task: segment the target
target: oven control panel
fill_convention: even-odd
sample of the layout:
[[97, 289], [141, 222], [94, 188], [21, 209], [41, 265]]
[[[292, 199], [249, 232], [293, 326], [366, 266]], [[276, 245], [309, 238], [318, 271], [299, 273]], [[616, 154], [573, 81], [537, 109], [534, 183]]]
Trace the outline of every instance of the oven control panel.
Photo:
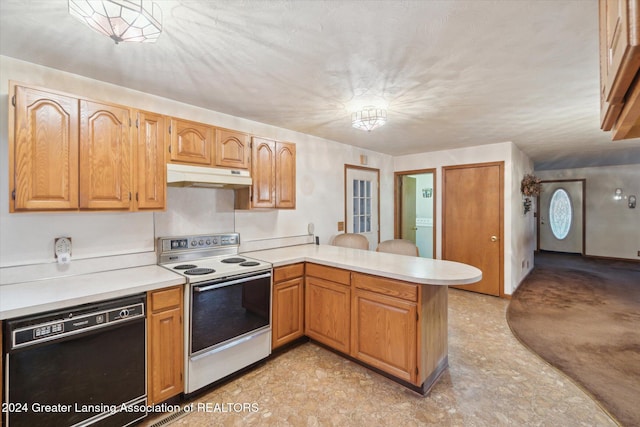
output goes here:
[[163, 238], [159, 238], [159, 249], [161, 252], [178, 251], [182, 251], [198, 249], [205, 249], [216, 248], [226, 246], [235, 246], [239, 245], [240, 238], [238, 233], [230, 233], [226, 234], [204, 235]]

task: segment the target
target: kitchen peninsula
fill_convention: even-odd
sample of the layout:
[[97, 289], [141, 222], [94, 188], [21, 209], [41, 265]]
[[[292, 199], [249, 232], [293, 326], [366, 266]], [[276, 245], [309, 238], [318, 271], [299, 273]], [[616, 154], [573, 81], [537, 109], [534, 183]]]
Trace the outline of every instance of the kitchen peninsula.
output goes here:
[[447, 285], [463, 285], [479, 281], [483, 275], [479, 269], [461, 263], [323, 245], [301, 245], [244, 253], [248, 256], [271, 263], [274, 269], [273, 312], [273, 347], [304, 335], [422, 394], [427, 394], [448, 365], [447, 326]]

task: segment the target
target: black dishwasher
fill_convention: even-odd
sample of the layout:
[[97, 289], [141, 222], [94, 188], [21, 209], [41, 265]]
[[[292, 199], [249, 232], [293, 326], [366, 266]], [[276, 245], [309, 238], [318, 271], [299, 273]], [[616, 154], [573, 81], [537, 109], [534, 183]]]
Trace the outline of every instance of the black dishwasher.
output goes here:
[[5, 350], [5, 403], [3, 407], [5, 427], [27, 426], [127, 426], [147, 416], [146, 395], [146, 346], [145, 295], [140, 295], [79, 306], [58, 311], [7, 320], [4, 328]]

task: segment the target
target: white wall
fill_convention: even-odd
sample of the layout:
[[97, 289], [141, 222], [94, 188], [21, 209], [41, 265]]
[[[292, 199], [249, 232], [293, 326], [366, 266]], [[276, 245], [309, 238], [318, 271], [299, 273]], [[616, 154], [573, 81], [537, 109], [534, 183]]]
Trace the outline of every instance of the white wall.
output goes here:
[[[393, 185], [392, 158], [389, 156], [236, 117], [227, 115], [71, 74], [6, 57], [0, 55], [0, 103], [3, 107], [0, 118], [0, 267], [46, 263], [54, 263], [53, 238], [64, 235], [73, 237], [73, 260], [86, 260], [120, 254], [153, 253], [155, 236], [209, 232], [238, 231], [244, 241], [269, 237], [282, 237], [307, 234], [307, 224], [313, 222], [321, 243], [326, 243], [337, 231], [337, 222], [344, 220], [343, 172], [345, 163], [358, 164], [361, 153], [368, 157], [368, 166], [381, 169], [381, 235], [383, 239], [393, 237]], [[9, 80], [40, 86], [98, 100], [115, 103], [246, 132], [268, 138], [297, 143], [297, 208], [293, 210], [274, 210], [243, 212], [233, 210], [233, 194], [232, 190], [193, 188], [168, 188], [167, 212], [151, 213], [8, 213], [8, 137], [7, 113]]]
[[639, 260], [638, 251], [640, 251], [640, 205], [633, 209], [628, 208], [628, 198], [616, 202], [613, 198], [615, 188], [622, 188], [625, 196], [634, 195], [640, 198], [640, 163], [627, 165], [583, 168], [562, 170], [536, 171], [536, 175], [543, 180], [585, 179], [585, 200], [586, 204], [585, 221], [586, 226], [585, 237], [585, 255]]
[[520, 192], [520, 180], [525, 173], [533, 172], [533, 165], [530, 159], [510, 141], [482, 146], [404, 156], [394, 158], [394, 171], [406, 171], [423, 169], [436, 168], [436, 211], [436, 258], [442, 259], [442, 166], [504, 161], [505, 165], [504, 188], [504, 292], [509, 295], [515, 290], [520, 282], [533, 267], [533, 255], [535, 248], [535, 240], [533, 216], [530, 212], [525, 216], [522, 209], [522, 200]]

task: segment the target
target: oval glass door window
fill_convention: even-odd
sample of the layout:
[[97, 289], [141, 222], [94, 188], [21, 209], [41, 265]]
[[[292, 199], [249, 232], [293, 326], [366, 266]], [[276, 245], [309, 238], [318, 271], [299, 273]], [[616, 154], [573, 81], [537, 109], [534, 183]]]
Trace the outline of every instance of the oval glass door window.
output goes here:
[[567, 237], [571, 227], [573, 213], [572, 210], [571, 201], [567, 192], [563, 189], [557, 189], [553, 194], [550, 201], [549, 212], [549, 220], [552, 233], [557, 239], [561, 240]]

